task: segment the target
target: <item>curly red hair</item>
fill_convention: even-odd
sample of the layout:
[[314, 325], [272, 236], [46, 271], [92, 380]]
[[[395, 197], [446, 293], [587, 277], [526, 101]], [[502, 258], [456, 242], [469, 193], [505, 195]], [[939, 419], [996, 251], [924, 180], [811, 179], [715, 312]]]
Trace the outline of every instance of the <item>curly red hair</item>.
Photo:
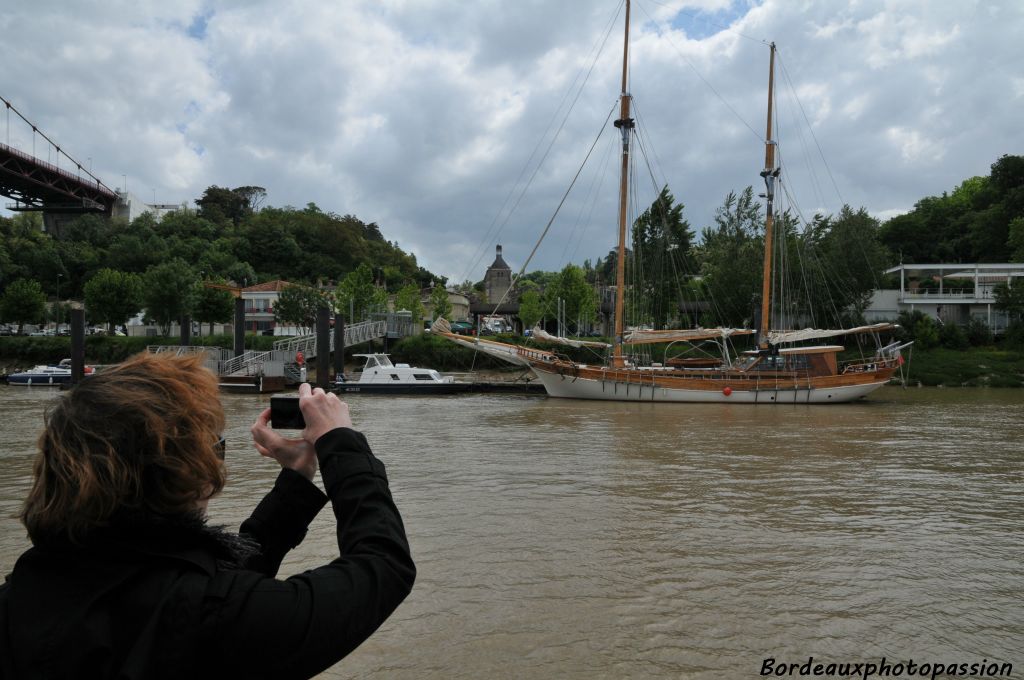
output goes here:
[[215, 375], [204, 367], [201, 355], [183, 357], [158, 354], [139, 354], [121, 364], [88, 376], [48, 410], [34, 468], [34, 481], [20, 516], [33, 542], [62, 537], [80, 544], [92, 530], [109, 525], [116, 512], [171, 517], [194, 515], [199, 501], [221, 491], [227, 478], [217, 445], [225, 423]]

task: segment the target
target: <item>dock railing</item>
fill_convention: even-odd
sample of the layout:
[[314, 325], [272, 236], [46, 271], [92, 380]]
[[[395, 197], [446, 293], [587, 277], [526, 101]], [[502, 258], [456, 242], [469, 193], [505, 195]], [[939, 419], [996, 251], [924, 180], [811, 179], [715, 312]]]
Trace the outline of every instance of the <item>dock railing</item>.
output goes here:
[[[374, 320], [345, 326], [345, 346], [347, 347], [368, 342], [374, 339], [384, 337], [387, 333], [387, 322], [383, 320], [378, 321]], [[278, 341], [274, 342], [274, 351], [282, 352], [293, 361], [297, 353], [301, 352], [306, 360], [317, 357], [317, 339], [316, 334], [311, 334]], [[334, 350], [334, 335], [332, 331], [329, 342], [329, 352]]]

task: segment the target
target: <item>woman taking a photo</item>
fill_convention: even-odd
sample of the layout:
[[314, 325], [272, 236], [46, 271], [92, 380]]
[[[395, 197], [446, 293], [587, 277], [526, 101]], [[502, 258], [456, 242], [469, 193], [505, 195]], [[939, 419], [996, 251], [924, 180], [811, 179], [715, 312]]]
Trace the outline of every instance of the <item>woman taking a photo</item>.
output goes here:
[[[334, 395], [302, 384], [299, 402], [306, 424], [299, 439], [286, 439], [268, 427], [269, 409], [262, 412], [251, 428], [256, 450], [282, 465], [275, 484], [235, 535], [206, 525], [206, 503], [225, 486], [223, 414], [214, 377], [196, 357], [141, 355], [83, 381], [48, 410], [34, 469], [34, 481], [22, 513], [33, 547], [21, 556], [0, 592], [0, 678], [308, 678], [333, 665], [371, 635], [409, 593], [416, 575], [400, 515], [392, 501], [383, 464], [372, 454], [364, 436], [352, 429], [347, 406]], [[339, 556], [327, 564], [283, 580], [275, 578], [283, 556], [302, 541], [308, 525], [329, 499], [336, 518]], [[326, 494], [312, 481], [319, 468]]]

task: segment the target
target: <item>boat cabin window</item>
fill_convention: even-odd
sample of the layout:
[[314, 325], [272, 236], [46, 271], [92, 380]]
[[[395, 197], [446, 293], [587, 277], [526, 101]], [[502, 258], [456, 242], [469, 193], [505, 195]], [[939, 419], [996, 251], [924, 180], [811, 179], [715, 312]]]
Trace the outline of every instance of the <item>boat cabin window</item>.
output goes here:
[[802, 354], [789, 354], [785, 355], [764, 356], [758, 364], [755, 370], [778, 371], [806, 371], [809, 367], [809, 359], [808, 355]]
[[400, 378], [398, 374], [391, 373], [390, 376], [392, 380], [400, 380]]
[[760, 362], [756, 366], [757, 370], [770, 371], [778, 371], [785, 370], [786, 366], [786, 358], [778, 355], [771, 355], [762, 357]]
[[417, 380], [432, 380], [432, 375], [425, 373], [415, 373], [413, 377]]
[[794, 355], [790, 355], [786, 357], [787, 360], [786, 365], [788, 370], [803, 371], [807, 370], [809, 366], [808, 355], [796, 354]]
[[745, 355], [737, 358], [734, 363], [734, 368], [741, 370], [746, 370], [752, 366], [757, 361], [758, 357], [755, 355]]

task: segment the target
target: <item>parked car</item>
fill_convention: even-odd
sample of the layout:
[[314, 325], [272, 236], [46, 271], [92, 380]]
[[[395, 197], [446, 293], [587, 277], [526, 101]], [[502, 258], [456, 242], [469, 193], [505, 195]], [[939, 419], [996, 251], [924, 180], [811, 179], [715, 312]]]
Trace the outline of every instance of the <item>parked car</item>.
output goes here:
[[475, 329], [472, 323], [465, 321], [455, 321], [450, 324], [453, 333], [463, 335], [473, 335]]

